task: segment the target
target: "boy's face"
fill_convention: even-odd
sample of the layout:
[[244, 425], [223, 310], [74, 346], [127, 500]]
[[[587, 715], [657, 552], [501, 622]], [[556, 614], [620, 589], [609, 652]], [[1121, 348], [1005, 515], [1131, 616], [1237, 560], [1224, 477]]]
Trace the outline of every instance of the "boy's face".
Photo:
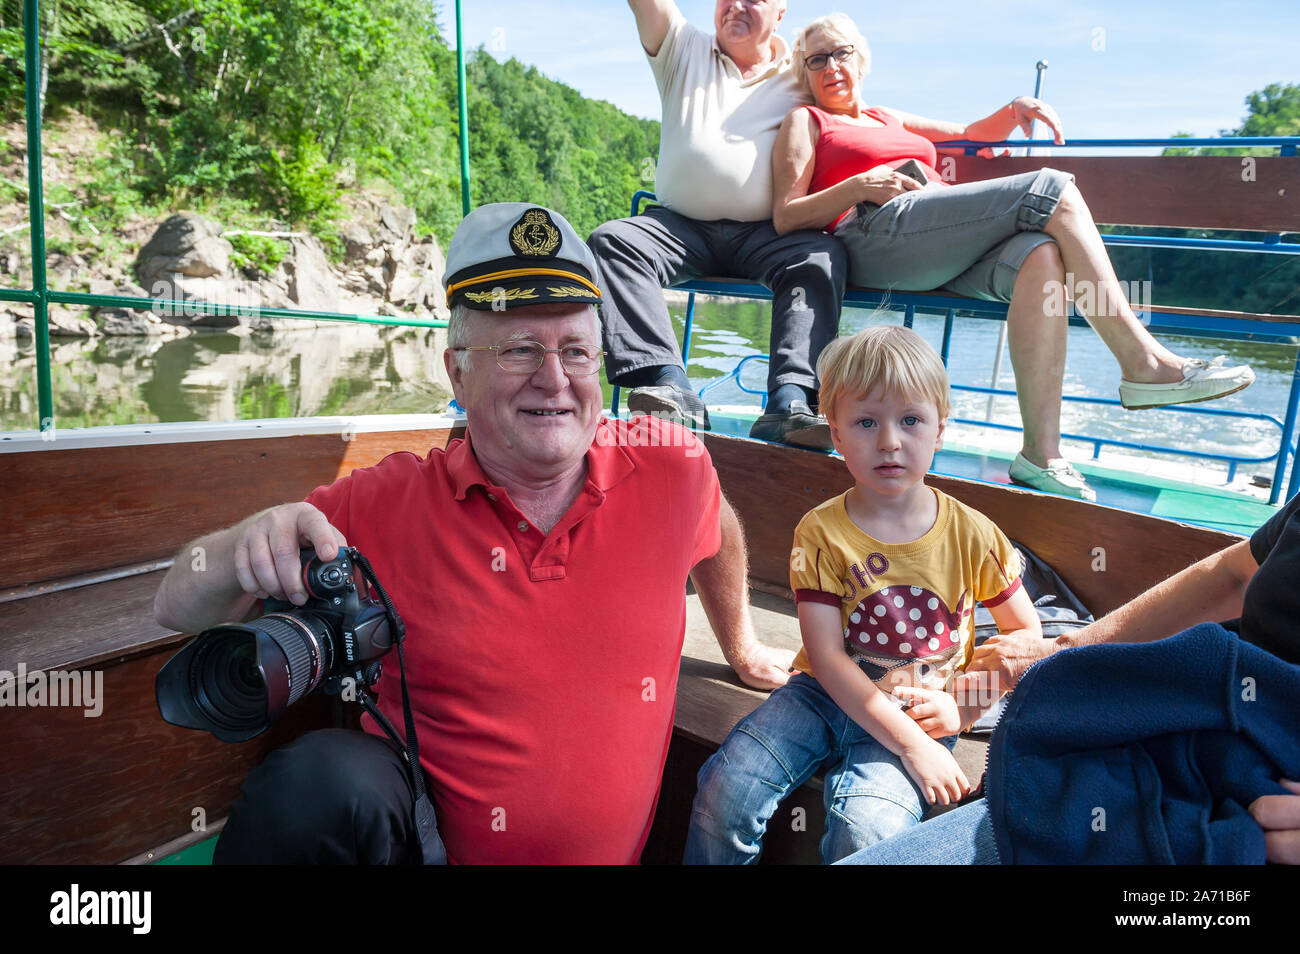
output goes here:
[[934, 401], [922, 398], [900, 395], [885, 395], [878, 390], [864, 397], [843, 396], [838, 400], [834, 414], [828, 417], [834, 447], [843, 457], [859, 488], [887, 496], [902, 494], [919, 484], [931, 465], [936, 451], [941, 447], [946, 418], [940, 418]]

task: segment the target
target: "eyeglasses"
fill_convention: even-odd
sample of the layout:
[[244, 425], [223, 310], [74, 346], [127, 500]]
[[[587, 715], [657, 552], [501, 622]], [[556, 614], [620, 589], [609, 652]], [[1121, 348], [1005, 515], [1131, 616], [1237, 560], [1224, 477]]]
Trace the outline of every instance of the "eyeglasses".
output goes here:
[[546, 348], [540, 342], [527, 340], [503, 342], [492, 346], [463, 346], [451, 348], [452, 351], [496, 351], [496, 364], [503, 370], [510, 373], [532, 374], [540, 369], [548, 352], [557, 354], [564, 370], [571, 375], [585, 376], [597, 373], [600, 369], [603, 352], [590, 346], [578, 344], [567, 345], [561, 348]]
[[829, 60], [833, 58], [837, 64], [843, 64], [854, 52], [854, 46], [848, 45], [836, 49], [828, 53], [818, 53], [805, 57], [804, 62], [805, 68], [813, 73], [823, 70], [828, 64]]

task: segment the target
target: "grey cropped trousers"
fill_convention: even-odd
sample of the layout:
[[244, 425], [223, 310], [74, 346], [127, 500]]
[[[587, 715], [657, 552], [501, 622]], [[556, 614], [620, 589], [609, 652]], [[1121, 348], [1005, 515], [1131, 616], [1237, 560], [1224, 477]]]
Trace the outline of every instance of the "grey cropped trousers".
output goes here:
[[935, 185], [905, 193], [880, 206], [858, 204], [856, 218], [840, 224], [835, 233], [844, 243], [849, 253], [850, 279], [854, 285], [904, 291], [924, 291], [942, 289], [976, 299], [1009, 302], [1019, 269], [1034, 247], [1054, 240], [1042, 231], [1074, 176], [1048, 167], [1033, 172], [946, 187]]
[[759, 281], [773, 292], [768, 392], [788, 383], [816, 390], [815, 364], [820, 352], [836, 337], [847, 274], [847, 257], [841, 242], [825, 232], [808, 230], [778, 236], [770, 222], [697, 221], [657, 206], [642, 215], [605, 223], [593, 231], [587, 243], [596, 257], [603, 296], [601, 311], [607, 374], [611, 383], [636, 386], [635, 370], [683, 363], [662, 289], [675, 283], [703, 276], [727, 276]]

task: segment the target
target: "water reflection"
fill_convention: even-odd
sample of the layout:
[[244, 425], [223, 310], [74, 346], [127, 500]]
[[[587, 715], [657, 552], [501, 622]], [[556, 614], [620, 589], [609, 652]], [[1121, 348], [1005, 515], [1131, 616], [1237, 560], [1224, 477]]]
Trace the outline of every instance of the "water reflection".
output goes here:
[[[445, 331], [343, 324], [254, 335], [211, 332], [170, 340], [125, 338], [55, 339], [52, 345], [52, 373], [57, 423], [62, 427], [139, 423], [436, 411], [445, 407], [451, 395], [442, 362]], [[1061, 427], [1067, 432], [1261, 457], [1276, 453], [1280, 431], [1272, 425], [1240, 419], [1179, 413], [1141, 412], [1066, 402]], [[728, 373], [743, 357], [767, 352], [771, 308], [766, 302], [699, 299], [688, 373], [697, 388]], [[1164, 336], [1169, 348], [1184, 356], [1210, 358], [1225, 352], [1233, 363], [1251, 363], [1259, 377], [1251, 388], [1205, 407], [1265, 412], [1283, 418], [1296, 354], [1294, 347]], [[31, 339], [0, 338], [0, 365], [9, 369], [0, 386], [0, 430], [32, 429], [36, 426], [35, 350]], [[1117, 365], [1090, 328], [1070, 328], [1065, 393], [1114, 399], [1121, 378]], [[989, 385], [1000, 323], [958, 318], [950, 345], [950, 373], [955, 384]], [[900, 320], [893, 314], [846, 308], [841, 333]], [[985, 420], [988, 397], [956, 390], [953, 416]], [[709, 392], [710, 404], [757, 405], [758, 399], [729, 382]], [[915, 327], [937, 350], [942, 344], [943, 318], [918, 314]], [[1014, 397], [994, 400], [992, 421], [1020, 424]], [[766, 385], [766, 363], [750, 362], [744, 383], [761, 391]], [[683, 330], [686, 296], [673, 294], [670, 303], [679, 341]], [[1003, 361], [1001, 387], [1015, 387], [1009, 360]], [[976, 441], [997, 436], [986, 428], [970, 431]], [[601, 374], [607, 403], [613, 392]]]
[[[207, 332], [176, 339], [123, 338], [53, 339], [51, 350], [51, 370], [56, 419], [60, 427], [183, 421], [210, 421], [326, 415], [432, 412], [445, 407], [452, 393], [441, 360], [446, 338], [443, 330], [364, 325], [341, 325], [253, 334]], [[0, 339], [0, 363], [11, 369], [3, 385], [0, 429], [32, 429], [36, 423], [36, 360], [32, 339]]]

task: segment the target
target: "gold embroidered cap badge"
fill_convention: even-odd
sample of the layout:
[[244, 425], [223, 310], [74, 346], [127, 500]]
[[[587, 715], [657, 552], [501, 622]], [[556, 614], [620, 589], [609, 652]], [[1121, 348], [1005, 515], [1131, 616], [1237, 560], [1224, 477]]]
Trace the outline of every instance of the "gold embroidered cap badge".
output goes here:
[[529, 257], [552, 257], [561, 245], [561, 234], [546, 210], [539, 208], [527, 210], [511, 229], [509, 239], [510, 246], [517, 255]]

